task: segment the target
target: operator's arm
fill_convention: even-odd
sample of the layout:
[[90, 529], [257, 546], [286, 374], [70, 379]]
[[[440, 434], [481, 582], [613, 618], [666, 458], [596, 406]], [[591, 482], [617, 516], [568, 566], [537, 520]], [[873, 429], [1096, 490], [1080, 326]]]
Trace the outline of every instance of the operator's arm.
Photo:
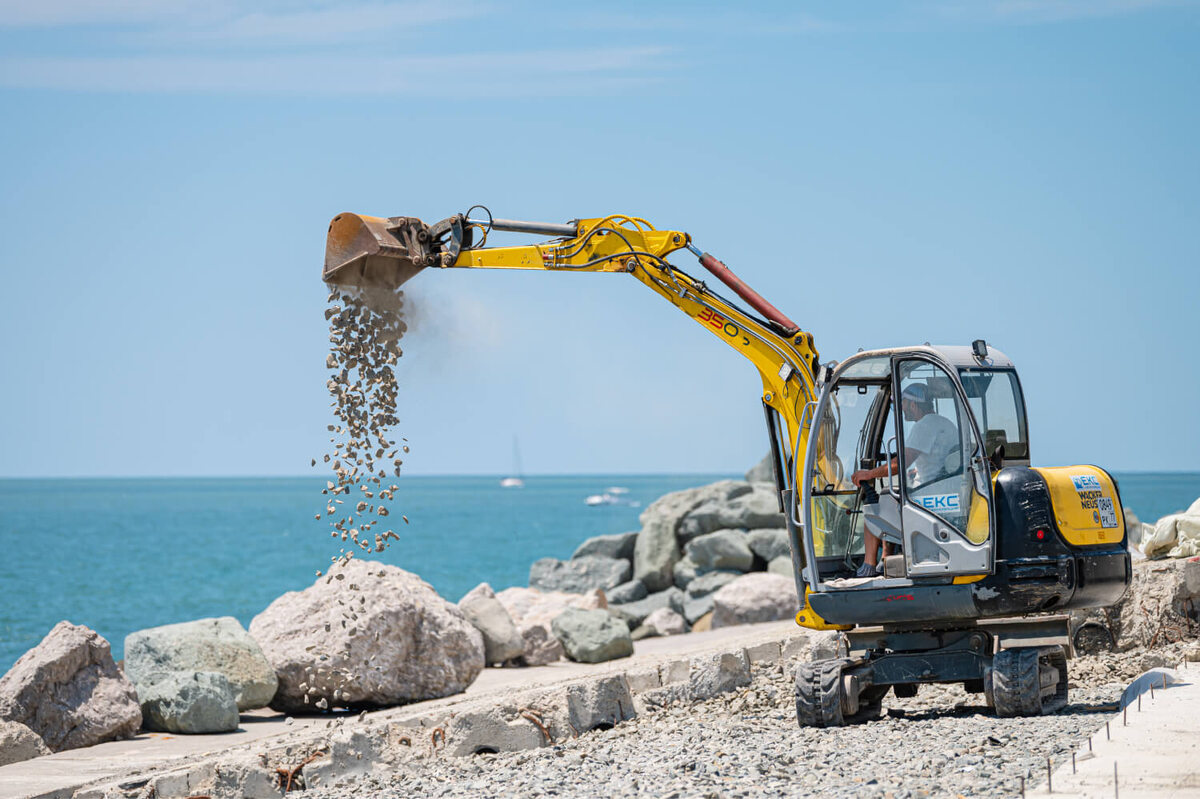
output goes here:
[[[889, 472], [894, 475], [899, 473], [900, 463], [898, 456], [893, 456], [890, 463], [885, 463], [872, 469], [861, 469], [853, 473], [850, 479], [856, 487], [866, 482], [887, 477]], [[923, 453], [915, 449], [905, 448], [905, 460], [911, 464]]]

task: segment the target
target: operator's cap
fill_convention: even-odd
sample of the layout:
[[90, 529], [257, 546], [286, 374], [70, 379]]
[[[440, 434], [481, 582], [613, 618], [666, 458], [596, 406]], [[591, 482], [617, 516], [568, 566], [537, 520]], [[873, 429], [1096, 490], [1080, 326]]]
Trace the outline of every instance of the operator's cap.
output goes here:
[[922, 383], [911, 383], [902, 390], [901, 398], [911, 400], [921, 405], [926, 405], [929, 401], [929, 392], [927, 386]]

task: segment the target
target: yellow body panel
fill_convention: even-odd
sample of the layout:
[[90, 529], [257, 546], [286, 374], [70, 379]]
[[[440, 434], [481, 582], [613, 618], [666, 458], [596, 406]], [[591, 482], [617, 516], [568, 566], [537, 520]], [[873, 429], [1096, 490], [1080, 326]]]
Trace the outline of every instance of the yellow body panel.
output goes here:
[[809, 590], [806, 586], [805, 590], [804, 603], [795, 618], [797, 624], [808, 629], [819, 630], [846, 630], [853, 629], [854, 625], [837, 625], [828, 623], [815, 612], [811, 607], [808, 600]]
[[1093, 466], [1076, 465], [1067, 467], [1049, 467], [1035, 468], [1047, 484], [1054, 514], [1059, 530], [1068, 543], [1074, 546], [1083, 546], [1120, 543], [1125, 535], [1124, 516], [1113, 480], [1105, 471]]

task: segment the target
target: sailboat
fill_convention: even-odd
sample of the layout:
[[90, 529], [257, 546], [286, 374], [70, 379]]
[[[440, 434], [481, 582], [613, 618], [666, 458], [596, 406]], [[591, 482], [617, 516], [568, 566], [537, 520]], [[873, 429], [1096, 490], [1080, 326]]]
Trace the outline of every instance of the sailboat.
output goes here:
[[522, 471], [520, 461], [519, 449], [516, 437], [514, 435], [513, 440], [513, 470], [512, 475], [504, 478], [500, 482], [501, 488], [524, 488], [524, 482], [520, 475]]

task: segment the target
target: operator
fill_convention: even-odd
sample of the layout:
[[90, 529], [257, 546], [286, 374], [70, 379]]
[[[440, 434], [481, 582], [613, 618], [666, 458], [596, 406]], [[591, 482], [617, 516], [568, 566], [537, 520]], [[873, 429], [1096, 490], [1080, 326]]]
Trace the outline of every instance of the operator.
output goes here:
[[[905, 387], [901, 394], [901, 407], [904, 420], [914, 422], [912, 429], [905, 436], [904, 462], [907, 466], [907, 483], [910, 489], [930, 480], [940, 473], [947, 457], [959, 444], [958, 432], [953, 422], [936, 413], [927, 385], [914, 382]], [[855, 577], [874, 577], [880, 574], [878, 566], [879, 549], [882, 542], [884, 557], [890, 556], [892, 545], [901, 545], [900, 509], [897, 500], [889, 490], [879, 496], [878, 502], [864, 505], [864, 561], [856, 573]], [[891, 462], [871, 469], [855, 471], [850, 477], [855, 486], [900, 472], [900, 459], [896, 456]]]

